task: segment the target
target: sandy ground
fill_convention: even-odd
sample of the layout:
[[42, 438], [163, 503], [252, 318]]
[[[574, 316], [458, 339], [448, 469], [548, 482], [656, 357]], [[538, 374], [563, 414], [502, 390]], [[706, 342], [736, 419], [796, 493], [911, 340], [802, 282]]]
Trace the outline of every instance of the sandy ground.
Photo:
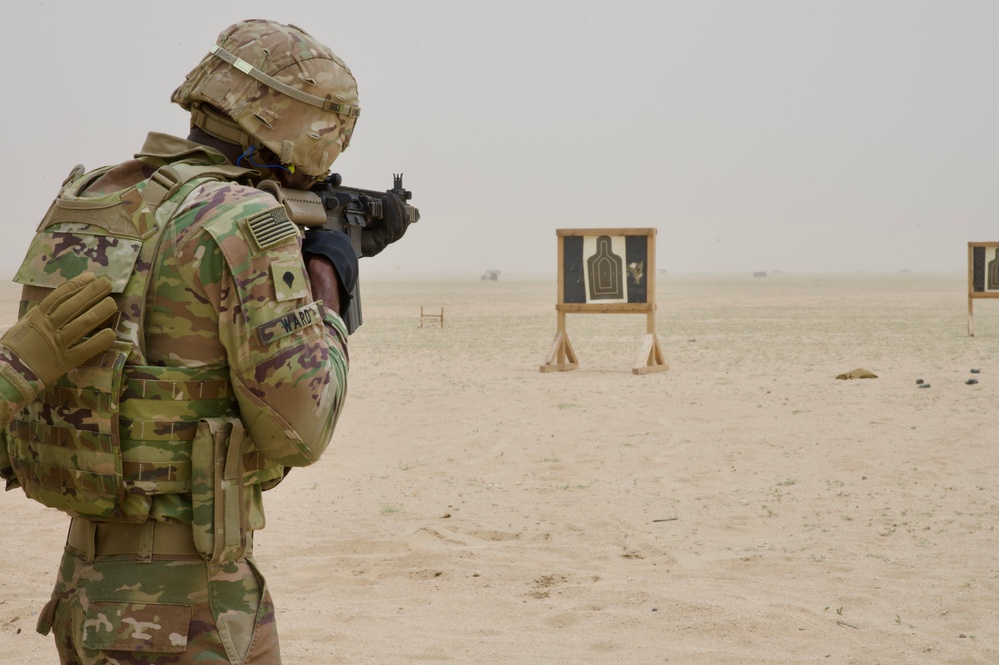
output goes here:
[[[268, 527], [256, 537], [257, 557], [276, 599], [285, 663], [856, 663], [999, 663], [999, 495], [993, 386], [999, 385], [999, 304], [977, 301], [975, 338], [967, 336], [966, 282], [964, 275], [772, 275], [765, 279], [660, 275], [657, 324], [670, 371], [640, 377], [631, 373], [646, 327], [642, 315], [569, 315], [568, 332], [583, 367], [563, 374], [538, 372], [555, 332], [555, 279], [364, 282], [365, 324], [353, 339], [350, 398], [330, 450], [319, 464], [295, 472], [268, 496]], [[0, 497], [0, 663], [54, 663], [53, 644], [32, 629], [52, 583], [67, 520], [11, 492]], [[445, 309], [445, 329], [417, 328], [419, 306]], [[3, 292], [0, 324], [8, 325], [16, 310], [16, 292]], [[862, 366], [878, 379], [842, 381], [833, 377]], [[980, 368], [978, 385], [966, 385], [970, 368]]]

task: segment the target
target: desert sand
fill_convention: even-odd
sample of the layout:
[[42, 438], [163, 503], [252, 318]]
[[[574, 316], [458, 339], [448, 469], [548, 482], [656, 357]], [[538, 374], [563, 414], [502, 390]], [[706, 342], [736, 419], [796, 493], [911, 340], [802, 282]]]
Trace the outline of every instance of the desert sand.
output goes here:
[[[670, 370], [641, 376], [631, 374], [645, 331], [644, 315], [569, 315], [567, 330], [582, 367], [572, 372], [539, 373], [555, 332], [555, 279], [503, 276], [500, 281], [385, 279], [363, 282], [365, 324], [352, 339], [349, 401], [327, 455], [268, 493], [268, 525], [256, 538], [256, 556], [274, 595], [286, 664], [420, 663], [963, 664], [999, 662], [999, 492], [995, 396], [999, 381], [999, 303], [976, 301], [975, 338], [967, 335], [966, 276], [910, 273], [742, 276], [659, 275], [657, 328]], [[65, 535], [66, 518], [10, 492], [0, 496], [0, 663], [55, 663], [52, 639], [34, 634], [34, 623], [49, 593]], [[445, 309], [445, 328], [418, 328], [419, 306]], [[16, 316], [16, 289], [3, 284], [0, 329]], [[879, 375], [877, 379], [836, 380], [835, 375], [862, 367]]]

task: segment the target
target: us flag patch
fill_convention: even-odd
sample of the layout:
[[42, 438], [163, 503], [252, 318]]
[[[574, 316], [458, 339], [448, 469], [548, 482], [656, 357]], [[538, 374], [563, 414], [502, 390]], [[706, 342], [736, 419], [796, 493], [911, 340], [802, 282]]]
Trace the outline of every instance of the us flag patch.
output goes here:
[[247, 227], [254, 241], [259, 249], [263, 250], [283, 242], [290, 238], [297, 237], [299, 232], [297, 227], [289, 218], [284, 208], [274, 208], [249, 217], [246, 221]]

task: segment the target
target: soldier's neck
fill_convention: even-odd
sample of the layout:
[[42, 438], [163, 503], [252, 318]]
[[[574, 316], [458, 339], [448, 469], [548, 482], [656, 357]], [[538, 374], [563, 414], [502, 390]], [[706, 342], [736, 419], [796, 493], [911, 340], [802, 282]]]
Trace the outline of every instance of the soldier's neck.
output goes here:
[[235, 164], [243, 152], [241, 146], [219, 139], [207, 133], [199, 127], [194, 126], [187, 138], [190, 141], [216, 149], [220, 152], [233, 164]]

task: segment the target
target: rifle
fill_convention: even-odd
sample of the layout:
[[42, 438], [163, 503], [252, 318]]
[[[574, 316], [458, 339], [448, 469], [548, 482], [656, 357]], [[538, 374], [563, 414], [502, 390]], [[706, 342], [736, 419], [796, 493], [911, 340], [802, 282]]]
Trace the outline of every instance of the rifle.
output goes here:
[[[291, 220], [301, 226], [308, 228], [320, 227], [345, 233], [349, 236], [356, 255], [360, 258], [377, 254], [387, 245], [400, 239], [410, 224], [416, 223], [420, 218], [419, 210], [408, 203], [413, 193], [403, 187], [403, 174], [393, 174], [393, 188], [382, 192], [342, 186], [341, 174], [333, 173], [309, 190], [282, 189], [275, 181], [263, 181], [259, 186], [273, 194], [285, 207]], [[362, 323], [359, 280], [354, 287], [348, 312], [344, 318], [348, 333], [353, 333]], [[397, 221], [388, 208], [401, 205], [402, 219]], [[390, 201], [388, 197], [397, 197], [396, 201]]]

